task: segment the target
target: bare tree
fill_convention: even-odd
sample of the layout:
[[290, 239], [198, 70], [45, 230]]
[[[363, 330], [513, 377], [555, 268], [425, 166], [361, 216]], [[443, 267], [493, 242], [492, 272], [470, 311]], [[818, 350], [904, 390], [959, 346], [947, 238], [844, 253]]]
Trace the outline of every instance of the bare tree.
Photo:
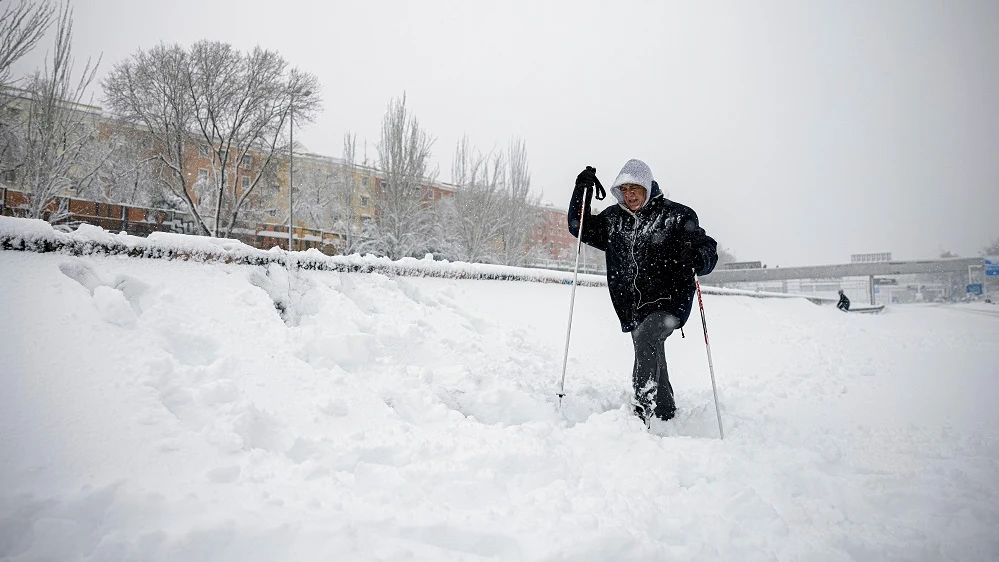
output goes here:
[[16, 4], [5, 2], [0, 17], [0, 172], [9, 173], [20, 164], [24, 157], [23, 134], [23, 126], [20, 114], [23, 109], [13, 107], [12, 102], [18, 97], [24, 97], [23, 93], [11, 90], [12, 83], [10, 71], [12, 65], [35, 47], [50, 26], [56, 9], [47, 1], [37, 2], [29, 0], [22, 0]]
[[738, 259], [735, 255], [729, 248], [719, 245], [717, 249], [718, 259], [717, 265], [723, 265], [729, 263], [734, 263], [738, 261]]
[[71, 8], [63, 7], [60, 11], [51, 61], [46, 62], [45, 68], [30, 77], [26, 86], [27, 107], [22, 129], [23, 157], [14, 169], [26, 191], [31, 194], [29, 216], [57, 222], [65, 217], [65, 210], [51, 209], [52, 200], [63, 191], [72, 189], [78, 194], [96, 177], [97, 173], [114, 148], [98, 141], [100, 115], [96, 108], [83, 103], [86, 92], [93, 80], [99, 63], [88, 60], [79, 78], [74, 80], [74, 61], [72, 55], [72, 40], [73, 14]]
[[368, 207], [369, 189], [373, 179], [367, 166], [357, 164], [356, 136], [348, 132], [344, 137], [342, 162], [338, 170], [338, 177], [336, 183], [336, 198], [333, 206], [335, 213], [333, 229], [341, 235], [339, 250], [344, 255], [376, 250], [372, 223], [361, 219], [363, 213]]
[[256, 47], [251, 53], [240, 53], [228, 44], [212, 41], [202, 41], [192, 46], [190, 58], [189, 92], [194, 108], [195, 123], [201, 139], [212, 151], [212, 167], [210, 175], [213, 190], [203, 198], [213, 203], [212, 234], [230, 236], [241, 209], [260, 182], [264, 172], [275, 156], [291, 111], [298, 122], [311, 121], [319, 108], [318, 81], [313, 75], [295, 70], [288, 71], [286, 61], [275, 52]]
[[154, 158], [148, 155], [148, 151], [144, 146], [144, 135], [130, 126], [109, 122], [96, 145], [97, 150], [107, 151], [108, 155], [98, 169], [91, 182], [80, 186], [79, 194], [98, 201], [143, 206], [162, 206], [169, 198], [158, 189], [159, 185], [154, 174]]
[[530, 172], [526, 144], [522, 139], [514, 138], [508, 146], [506, 195], [501, 232], [503, 264], [519, 266], [538, 253], [531, 246], [531, 239], [539, 219], [540, 195], [530, 195]]
[[46, 0], [39, 2], [31, 0], [21, 0], [16, 4], [5, 1], [3, 10], [0, 14], [0, 86], [8, 86], [10, 82], [10, 69], [12, 65], [35, 47], [50, 26], [56, 13], [53, 5]]
[[[303, 219], [311, 227], [338, 234], [337, 251], [347, 254], [363, 251], [369, 247], [369, 236], [365, 231], [366, 222], [360, 221], [368, 196], [362, 192], [362, 177], [363, 171], [356, 161], [356, 136], [348, 132], [344, 135], [342, 159], [338, 162], [328, 157], [304, 157], [296, 160], [295, 183], [295, 216]], [[280, 221], [287, 223], [287, 215]]]
[[[337, 184], [340, 166], [329, 157], [312, 158], [296, 157], [295, 166], [294, 216], [308, 224], [310, 227], [328, 231], [333, 230], [335, 219], [338, 215]], [[279, 223], [287, 224], [289, 216], [286, 212]]]
[[209, 231], [196, 203], [194, 187], [197, 179], [188, 154], [198, 146], [192, 134], [194, 118], [193, 104], [187, 89], [188, 54], [181, 46], [161, 44], [146, 51], [140, 51], [114, 66], [102, 83], [106, 103], [123, 122], [132, 124], [144, 139], [141, 144], [146, 150], [146, 155], [152, 158], [153, 174], [159, 188], [170, 194], [172, 198], [181, 201], [194, 218], [202, 234], [209, 235]]
[[436, 170], [432, 172], [428, 169], [434, 140], [421, 128], [417, 119], [407, 111], [405, 94], [400, 98], [392, 99], [383, 118], [380, 140], [378, 144], [379, 166], [385, 177], [377, 191], [376, 200], [376, 227], [372, 242], [377, 249], [392, 259], [418, 255], [428, 248], [432, 236], [433, 224], [432, 215], [428, 210], [424, 185], [432, 183], [436, 176]]
[[[15, 107], [16, 96], [11, 94], [9, 90], [1, 90], [0, 95], [0, 178], [8, 178], [24, 159], [25, 149], [22, 136], [24, 132], [22, 123], [24, 107]], [[22, 94], [17, 94], [24, 99]]]
[[[313, 75], [293, 69], [275, 52], [258, 48], [243, 54], [224, 42], [201, 41], [188, 51], [179, 46], [158, 46], [146, 52], [141, 51], [115, 66], [103, 83], [107, 103], [120, 117], [147, 131], [151, 138], [150, 153], [158, 162], [157, 179], [174, 195], [185, 203], [204, 235], [230, 237], [242, 211], [247, 209], [251, 195], [261, 184], [277, 187], [275, 157], [286, 149], [284, 131], [292, 111], [297, 121], [311, 121], [319, 108], [318, 82]], [[197, 174], [192, 163], [197, 153], [210, 160], [208, 174]]]
[[439, 204], [438, 237], [438, 247], [444, 251], [446, 257], [467, 262], [496, 262], [499, 254], [500, 237], [505, 219], [506, 189], [505, 166], [502, 154], [483, 155], [471, 146], [469, 139], [466, 135], [458, 142], [452, 166], [452, 182], [456, 188], [455, 194]]

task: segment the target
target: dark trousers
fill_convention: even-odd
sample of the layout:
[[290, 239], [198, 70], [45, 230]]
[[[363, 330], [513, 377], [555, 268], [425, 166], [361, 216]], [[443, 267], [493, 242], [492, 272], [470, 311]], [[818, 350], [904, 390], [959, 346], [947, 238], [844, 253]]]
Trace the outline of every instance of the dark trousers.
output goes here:
[[644, 319], [635, 330], [631, 332], [635, 354], [633, 374], [633, 384], [635, 393], [636, 413], [646, 420], [651, 414], [663, 420], [671, 419], [676, 411], [672, 388], [668, 376], [664, 347], [664, 342], [673, 331], [676, 325], [676, 318], [664, 312], [654, 312]]

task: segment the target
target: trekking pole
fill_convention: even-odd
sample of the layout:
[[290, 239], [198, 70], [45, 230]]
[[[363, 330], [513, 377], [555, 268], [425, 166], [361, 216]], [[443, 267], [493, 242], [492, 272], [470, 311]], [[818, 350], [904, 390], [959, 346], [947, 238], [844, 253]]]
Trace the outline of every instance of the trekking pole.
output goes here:
[[558, 407], [561, 408], [562, 399], [565, 395], [564, 388], [572, 320], [573, 313], [575, 292], [578, 281], [578, 269], [582, 243], [583, 229], [583, 223], [586, 212], [586, 203], [588, 195], [588, 189], [584, 189], [583, 198], [580, 214], [580, 223], [578, 233], [577, 250], [576, 254], [572, 289], [571, 293], [568, 322], [566, 336], [561, 378], [560, 387], [558, 395]]
[[692, 269], [696, 287], [705, 343], [714, 399], [720, 437], [720, 439], [724, 439], [723, 429], [719, 406], [712, 358], [709, 341], [702, 295], [698, 277], [695, 270]]

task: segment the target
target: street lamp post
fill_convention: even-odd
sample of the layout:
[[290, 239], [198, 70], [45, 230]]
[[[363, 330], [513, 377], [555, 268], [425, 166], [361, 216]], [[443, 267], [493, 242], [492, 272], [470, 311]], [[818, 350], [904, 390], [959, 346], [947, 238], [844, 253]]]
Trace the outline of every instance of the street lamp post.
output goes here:
[[293, 247], [293, 195], [294, 143], [293, 139], [294, 119], [294, 91], [291, 95], [290, 106], [289, 133], [290, 137], [289, 150], [289, 222], [288, 245], [288, 251], [291, 252]]
[[[294, 108], [295, 92], [292, 92], [290, 97], [289, 118], [289, 141], [290, 145], [289, 150], [289, 222], [288, 245], [288, 251], [291, 252], [293, 247], [293, 198], [294, 156], [294, 142], [293, 138], [294, 122]], [[310, 96], [312, 92], [308, 90], [300, 93], [303, 96]]]

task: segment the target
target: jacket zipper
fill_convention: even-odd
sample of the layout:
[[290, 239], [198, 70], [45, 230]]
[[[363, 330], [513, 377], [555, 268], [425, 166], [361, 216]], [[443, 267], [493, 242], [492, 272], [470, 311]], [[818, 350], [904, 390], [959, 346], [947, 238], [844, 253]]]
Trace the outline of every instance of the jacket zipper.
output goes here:
[[639, 221], [638, 213], [632, 213], [634, 220], [633, 235], [631, 247], [631, 255], [635, 268], [635, 270], [632, 282], [636, 298], [633, 300], [634, 304], [633, 315], [637, 315], [637, 311], [641, 306], [641, 292], [637, 286], [637, 279], [639, 272], [639, 266], [635, 252], [635, 247], [637, 240]]

